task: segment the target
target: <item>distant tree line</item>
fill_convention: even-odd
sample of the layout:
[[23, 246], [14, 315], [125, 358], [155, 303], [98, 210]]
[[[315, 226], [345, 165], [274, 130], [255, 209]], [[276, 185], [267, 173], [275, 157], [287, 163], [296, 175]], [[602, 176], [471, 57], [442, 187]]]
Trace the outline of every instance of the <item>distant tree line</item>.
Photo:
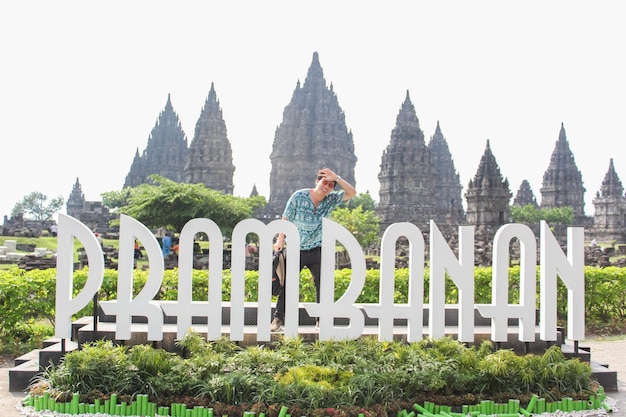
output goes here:
[[543, 220], [550, 224], [562, 224], [564, 225], [573, 224], [575, 217], [573, 207], [542, 208], [538, 208], [531, 204], [527, 205], [523, 206], [514, 205], [510, 207], [511, 217], [511, 221], [515, 223], [538, 223]]

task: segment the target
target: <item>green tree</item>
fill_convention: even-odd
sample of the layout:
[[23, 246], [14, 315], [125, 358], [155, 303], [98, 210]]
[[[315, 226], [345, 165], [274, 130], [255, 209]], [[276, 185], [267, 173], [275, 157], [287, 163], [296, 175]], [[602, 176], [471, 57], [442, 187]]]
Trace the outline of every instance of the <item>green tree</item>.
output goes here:
[[539, 211], [536, 207], [530, 204], [524, 206], [514, 205], [510, 207], [511, 218], [512, 222], [519, 223], [538, 223], [540, 219]]
[[61, 196], [54, 198], [48, 203], [48, 197], [39, 191], [34, 191], [25, 196], [21, 202], [16, 203], [11, 212], [11, 216], [15, 217], [19, 214], [31, 215], [34, 220], [39, 221], [43, 221], [50, 220], [53, 215], [61, 209], [64, 203], [64, 198]]
[[111, 191], [101, 194], [102, 200], [103, 205], [108, 208], [112, 210], [116, 210], [126, 205], [130, 196], [132, 187], [127, 187], [123, 189], [118, 191]]
[[345, 203], [345, 207], [351, 210], [355, 209], [360, 206], [363, 208], [363, 211], [375, 211], [376, 207], [376, 203], [371, 196], [369, 192], [364, 193], [360, 193]]
[[363, 249], [369, 246], [379, 237], [379, 229], [380, 219], [373, 210], [363, 210], [363, 206], [359, 206], [352, 210], [346, 207], [340, 207], [335, 209], [331, 214], [330, 218], [334, 221], [340, 224], [353, 234]]
[[113, 204], [120, 204], [118, 212], [132, 217], [149, 228], [155, 228], [164, 227], [173, 231], [180, 231], [189, 220], [196, 218], [208, 218], [214, 221], [220, 228], [224, 235], [230, 235], [235, 225], [242, 220], [253, 217], [255, 213], [265, 205], [265, 198], [261, 196], [243, 198], [225, 194], [208, 188], [201, 184], [194, 184], [178, 183], [157, 175], [153, 175], [148, 178], [153, 182], [126, 189], [121, 192], [112, 192], [103, 194], [103, 201]]
[[539, 223], [541, 219], [551, 224], [572, 224], [574, 220], [574, 211], [572, 207], [561, 207], [546, 209], [548, 208], [539, 209], [530, 204], [525, 206], [513, 205], [510, 208], [512, 221], [518, 223]]
[[553, 224], [572, 224], [574, 220], [574, 212], [573, 208], [568, 206], [569, 207], [558, 207], [547, 210], [546, 208], [543, 217], [548, 223]]

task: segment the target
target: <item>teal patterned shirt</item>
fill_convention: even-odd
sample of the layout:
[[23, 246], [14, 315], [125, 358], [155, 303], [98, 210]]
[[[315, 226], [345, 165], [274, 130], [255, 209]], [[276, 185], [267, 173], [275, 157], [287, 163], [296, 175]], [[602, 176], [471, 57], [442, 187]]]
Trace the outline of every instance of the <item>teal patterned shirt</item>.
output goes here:
[[286, 205], [283, 215], [288, 220], [296, 225], [300, 235], [300, 250], [309, 250], [321, 246], [322, 240], [322, 219], [328, 216], [332, 210], [341, 204], [343, 200], [345, 192], [342, 190], [333, 191], [329, 194], [315, 207], [310, 197], [309, 189], [301, 189], [292, 194]]

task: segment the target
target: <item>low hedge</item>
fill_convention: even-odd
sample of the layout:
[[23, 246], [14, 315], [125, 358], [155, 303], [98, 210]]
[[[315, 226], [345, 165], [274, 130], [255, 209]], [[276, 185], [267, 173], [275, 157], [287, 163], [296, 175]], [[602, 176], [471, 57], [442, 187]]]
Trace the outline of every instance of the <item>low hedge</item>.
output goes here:
[[[0, 316], [4, 319], [0, 324], [0, 343], [7, 343], [19, 336], [14, 333], [26, 319], [33, 318], [37, 322], [45, 321], [53, 325], [56, 288], [56, 269], [26, 271], [15, 268], [8, 270], [0, 270]], [[585, 308], [588, 331], [601, 334], [622, 334], [626, 327], [626, 268], [614, 267], [601, 268], [585, 266], [586, 304]], [[475, 272], [475, 303], [486, 304], [491, 302], [491, 277], [492, 271], [490, 267], [476, 267]], [[379, 284], [379, 270], [367, 270], [366, 283], [357, 303], [378, 303]], [[177, 300], [178, 270], [165, 270], [161, 290], [156, 298], [164, 300]], [[116, 298], [117, 284], [117, 271], [106, 269], [104, 279], [99, 295], [99, 300], [111, 300]], [[194, 300], [206, 300], [208, 282], [206, 270], [195, 270], [192, 275]], [[396, 303], [407, 302], [409, 272], [407, 268], [396, 269]], [[315, 289], [309, 272], [305, 269], [301, 274], [301, 301], [315, 302]], [[516, 303], [519, 299], [519, 265], [509, 268], [509, 303]], [[258, 292], [258, 271], [246, 271], [246, 301], [256, 301]], [[351, 269], [336, 270], [335, 279], [337, 296], [343, 294], [349, 284]], [[84, 285], [88, 272], [86, 268], [74, 272], [74, 285], [76, 294]], [[134, 278], [135, 295], [145, 284], [148, 272], [136, 270]], [[230, 270], [224, 270], [222, 296], [225, 301], [230, 299]], [[446, 285], [446, 303], [457, 303], [457, 289], [449, 280]], [[558, 306], [558, 319], [561, 324], [565, 323], [567, 315], [567, 302], [560, 302]], [[567, 290], [559, 280], [558, 289], [558, 300], [567, 300]], [[76, 316], [92, 315], [93, 309], [91, 303]], [[424, 284], [426, 298], [428, 297], [429, 275], [426, 268]], [[539, 281], [539, 269], [536, 276]]]

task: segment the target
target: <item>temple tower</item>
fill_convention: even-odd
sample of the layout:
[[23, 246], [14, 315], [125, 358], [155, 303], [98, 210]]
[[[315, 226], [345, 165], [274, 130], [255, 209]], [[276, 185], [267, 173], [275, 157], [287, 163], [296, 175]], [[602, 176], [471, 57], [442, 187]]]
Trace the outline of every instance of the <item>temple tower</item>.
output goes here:
[[605, 175], [600, 188], [592, 202], [595, 208], [591, 233], [596, 239], [606, 241], [618, 241], [623, 242], [626, 237], [626, 198], [624, 194], [624, 188], [615, 170], [613, 160], [611, 157], [608, 170]]
[[145, 159], [139, 152], [139, 148], [137, 148], [135, 155], [131, 164], [130, 170], [126, 176], [123, 188], [130, 187], [134, 187], [147, 182], [147, 177], [152, 174], [147, 173], [148, 171], [145, 166]]
[[376, 212], [381, 218], [381, 230], [385, 230], [389, 225], [399, 222], [411, 222], [417, 225], [423, 232], [429, 230], [429, 222], [435, 211], [435, 171], [430, 151], [425, 142], [423, 132], [420, 127], [414, 106], [407, 91], [406, 97], [396, 118], [396, 124], [391, 133], [390, 143], [384, 151], [381, 159], [380, 170], [378, 176], [380, 184], [379, 195], [379, 202]]
[[536, 208], [538, 208], [538, 204], [536, 198], [528, 181], [525, 178], [521, 183], [513, 202], [513, 205], [519, 206], [523, 207], [527, 205], [531, 205]]
[[105, 233], [118, 228], [110, 226], [110, 222], [115, 216], [111, 215], [107, 207], [105, 207], [101, 201], [86, 201], [78, 178], [77, 178], [66, 204], [66, 211], [68, 215], [78, 220], [95, 232]]
[[66, 204], [66, 211], [67, 215], [79, 219], [80, 216], [84, 209], [85, 199], [82, 189], [81, 185], [78, 178], [77, 178]]
[[157, 174], [176, 182], [183, 182], [184, 178], [183, 172], [187, 149], [187, 139], [182, 127], [178, 116], [175, 112], [172, 105], [169, 93], [164, 110], [160, 113], [148, 139], [146, 148], [141, 156], [137, 150], [129, 172], [125, 180], [124, 187], [134, 187], [148, 182], [148, 175]]
[[579, 221], [584, 218], [584, 197], [585, 189], [583, 186], [582, 176], [576, 165], [572, 151], [570, 149], [563, 124], [561, 126], [559, 136], [552, 154], [548, 168], [544, 173], [542, 187], [540, 190], [542, 197], [540, 207], [542, 208], [573, 207], [575, 218]]
[[510, 217], [510, 212], [509, 203], [513, 193], [510, 192], [508, 180], [502, 177], [499, 167], [491, 150], [489, 140], [487, 140], [486, 148], [480, 162], [474, 178], [470, 180], [465, 196], [467, 201], [466, 221], [468, 225], [476, 226], [476, 233], [495, 233], [499, 227], [507, 223]]
[[357, 159], [355, 154], [352, 133], [347, 129], [344, 115], [332, 86], [327, 87], [317, 53], [315, 51], [303, 85], [298, 81], [290, 102], [284, 109], [282, 122], [276, 129], [271, 155], [270, 195], [265, 214], [271, 218], [278, 218], [282, 213], [288, 199], [293, 192], [299, 189], [314, 186], [318, 170], [328, 167], [352, 184], [356, 185], [354, 171]]
[[233, 194], [234, 185], [233, 180], [235, 168], [233, 164], [232, 149], [228, 139], [226, 126], [215, 90], [212, 82], [207, 99], [196, 124], [194, 136], [189, 147], [184, 168], [184, 182], [192, 184], [201, 183], [207, 187], [228, 194]]
[[464, 222], [464, 209], [462, 203], [462, 187], [459, 175], [456, 169], [446, 140], [441, 131], [440, 125], [438, 120], [435, 133], [430, 139], [428, 146], [430, 151], [435, 173], [434, 179], [435, 201], [434, 219], [437, 224], [458, 224]]

